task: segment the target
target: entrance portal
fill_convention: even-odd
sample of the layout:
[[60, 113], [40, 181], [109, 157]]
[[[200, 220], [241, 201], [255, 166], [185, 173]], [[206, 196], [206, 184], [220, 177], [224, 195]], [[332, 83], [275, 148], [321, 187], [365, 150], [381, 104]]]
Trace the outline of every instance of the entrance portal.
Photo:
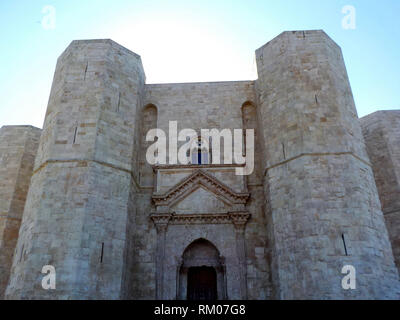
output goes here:
[[215, 269], [212, 267], [191, 267], [188, 269], [187, 298], [189, 300], [217, 300], [217, 277]]
[[197, 239], [188, 246], [183, 253], [182, 259], [177, 268], [177, 299], [188, 300], [216, 300], [227, 299], [226, 290], [226, 274], [224, 258], [220, 256], [219, 252], [213, 244], [207, 240], [203, 239]]

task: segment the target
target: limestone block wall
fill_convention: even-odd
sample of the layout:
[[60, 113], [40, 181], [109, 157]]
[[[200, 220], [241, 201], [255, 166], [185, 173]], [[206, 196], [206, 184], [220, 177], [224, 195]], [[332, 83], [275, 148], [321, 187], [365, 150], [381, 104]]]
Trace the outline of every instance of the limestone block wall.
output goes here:
[[373, 166], [374, 175], [386, 224], [388, 230], [397, 267], [400, 269], [400, 110], [394, 110], [390, 111], [379, 111], [359, 119], [361, 124], [369, 157]]
[[[143, 119], [143, 128], [147, 128], [155, 123], [168, 134], [168, 121], [178, 121], [178, 129], [191, 128], [196, 130], [205, 129], [236, 129], [243, 128], [243, 105], [247, 102], [251, 102], [255, 105], [254, 81], [235, 81], [229, 82], [166, 84], [150, 84], [145, 86], [146, 92], [144, 106], [150, 106], [152, 111], [150, 118], [146, 112]], [[136, 203], [136, 227], [133, 233], [132, 260], [133, 275], [131, 297], [138, 299], [155, 299], [155, 251], [157, 234], [154, 225], [149, 219], [149, 214], [155, 211], [150, 197], [153, 192], [165, 192], [196, 169], [196, 166], [184, 168], [178, 166], [174, 168], [167, 165], [165, 169], [157, 169], [161, 173], [154, 182], [158, 182], [154, 187], [147, 184], [153, 179], [151, 170], [141, 171], [140, 189]], [[270, 297], [271, 289], [269, 278], [270, 269], [268, 255], [269, 250], [265, 232], [265, 219], [262, 181], [262, 177], [257, 170], [248, 178], [234, 175], [233, 167], [219, 168], [208, 166], [200, 166], [237, 192], [242, 192], [248, 188], [252, 190], [247, 210], [253, 214], [246, 227], [246, 242], [248, 297], [252, 299], [264, 299]], [[202, 236], [202, 231], [212, 229], [217, 226], [210, 226], [198, 229], [198, 237]], [[258, 141], [256, 137], [256, 156], [260, 156]], [[247, 128], [253, 127], [255, 123], [249, 122]], [[183, 252], [175, 251], [176, 255], [180, 256]], [[145, 132], [141, 132], [142, 140], [145, 136]], [[173, 292], [167, 296], [174, 297]], [[208, 236], [203, 232], [203, 238]], [[252, 116], [251, 111], [248, 119]], [[145, 152], [145, 147], [141, 152]]]
[[[146, 85], [145, 104], [153, 104], [158, 109], [157, 118], [158, 127], [166, 133], [168, 138], [169, 132], [169, 121], [178, 121], [178, 132], [183, 129], [188, 128], [194, 129], [200, 134], [200, 129], [239, 129], [243, 127], [241, 107], [247, 101], [255, 102], [254, 81], [233, 81], [231, 82], [215, 82], [193, 83], [169, 84], [150, 84]], [[184, 142], [178, 142], [178, 149]], [[167, 153], [167, 165], [169, 158]], [[223, 140], [220, 145], [223, 146]], [[220, 159], [222, 164], [223, 158]]]
[[135, 228], [131, 228], [130, 234], [130, 238], [131, 243], [129, 253], [129, 260], [131, 281], [125, 283], [130, 288], [127, 292], [127, 298], [141, 300], [153, 300], [156, 296], [156, 267], [155, 263], [156, 253], [156, 242], [157, 236], [154, 224], [149, 217], [151, 213], [155, 211], [153, 206], [151, 197], [152, 193], [149, 189], [139, 189], [135, 196], [135, 203], [130, 204], [136, 213], [131, 215], [132, 221], [135, 225]]
[[248, 299], [261, 300], [274, 298], [272, 281], [271, 276], [271, 251], [273, 247], [267, 232], [268, 224], [266, 213], [265, 198], [262, 186], [249, 186], [248, 190], [250, 197], [246, 206], [247, 210], [251, 213], [251, 218], [247, 223], [245, 231], [247, 276], [247, 287]]
[[178, 121], [178, 130], [186, 128], [198, 129], [207, 128], [242, 128], [241, 106], [248, 100], [255, 101], [254, 81], [232, 81], [230, 82], [179, 83], [175, 84], [150, 84], [146, 85], [146, 89], [145, 104], [154, 104], [158, 109], [158, 123], [160, 128], [168, 133], [168, 121]]
[[[131, 183], [135, 176], [133, 170], [137, 165], [131, 161], [135, 151], [136, 115], [141, 103], [145, 78], [140, 57], [110, 40], [88, 40], [84, 41], [73, 41], [58, 60], [52, 88], [30, 188], [13, 265], [11, 280], [6, 293], [6, 298], [87, 299], [119, 299], [123, 294], [122, 281], [125, 276], [126, 232], [130, 220]], [[55, 267], [57, 275], [57, 290], [45, 290], [41, 287], [42, 267], [49, 264]]]
[[139, 125], [140, 133], [137, 140], [138, 144], [140, 147], [140, 152], [137, 153], [137, 160], [139, 167], [139, 176], [138, 183], [143, 187], [153, 187], [154, 183], [154, 175], [152, 165], [148, 163], [146, 158], [146, 154], [148, 147], [153, 143], [150, 141], [146, 141], [146, 136], [149, 130], [158, 128], [157, 121], [157, 108], [153, 105], [146, 105], [141, 111], [137, 117], [140, 118]]
[[[374, 180], [368, 156], [366, 152], [346, 70], [340, 48], [322, 31], [307, 31], [285, 32], [256, 51], [257, 68], [259, 77], [256, 83], [262, 132], [265, 143], [265, 154], [264, 158], [266, 198], [269, 209], [270, 235], [274, 245], [272, 256], [272, 269], [277, 298], [286, 299], [399, 298], [399, 282]], [[342, 266], [352, 264], [357, 270], [357, 289], [346, 291], [341, 288]]]
[[0, 130], [0, 299], [3, 299], [5, 290], [8, 282], [14, 251], [16, 245], [27, 193], [29, 188], [33, 167], [41, 133], [41, 129], [30, 126], [3, 126]]

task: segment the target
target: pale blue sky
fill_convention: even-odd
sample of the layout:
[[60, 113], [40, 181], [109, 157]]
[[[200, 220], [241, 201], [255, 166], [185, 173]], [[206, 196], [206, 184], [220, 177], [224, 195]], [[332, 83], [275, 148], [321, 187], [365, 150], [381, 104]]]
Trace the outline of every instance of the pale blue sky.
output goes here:
[[[18, 0], [0, 0], [0, 29], [2, 45], [0, 52], [0, 125], [27, 124], [42, 127], [57, 58], [73, 39], [110, 38], [142, 56], [148, 83], [175, 82], [247, 80], [255, 78], [254, 51], [285, 30], [324, 29], [342, 48], [359, 116], [363, 116], [380, 109], [400, 109], [400, 0], [335, 0], [241, 1], [237, 0], [223, 1], [213, 0], [189, 1], [79, 0]], [[347, 4], [356, 8], [356, 30], [346, 30], [342, 28], [342, 8]], [[42, 21], [46, 14], [41, 11], [48, 4], [55, 8], [55, 29], [43, 28]]]

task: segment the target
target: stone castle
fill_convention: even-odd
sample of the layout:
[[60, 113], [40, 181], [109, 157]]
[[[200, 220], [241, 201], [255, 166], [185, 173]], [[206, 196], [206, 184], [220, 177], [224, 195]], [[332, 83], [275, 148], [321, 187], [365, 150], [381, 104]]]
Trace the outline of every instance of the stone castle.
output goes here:
[[[285, 32], [255, 51], [259, 79], [252, 81], [164, 84], [146, 84], [140, 56], [110, 40], [73, 41], [58, 59], [43, 129], [26, 126], [3, 126], [0, 131], [0, 298], [5, 299], [400, 299], [398, 271], [400, 264], [400, 111], [378, 111], [359, 120], [340, 47], [321, 30]], [[255, 129], [255, 168], [250, 176], [235, 175], [236, 164], [212, 164], [212, 150], [194, 150], [189, 165], [150, 165], [146, 160], [146, 151], [151, 142], [146, 141], [146, 132], [155, 127], [168, 132], [168, 122], [178, 120], [178, 128]], [[342, 286], [344, 265], [355, 266], [357, 288], [346, 290]], [[44, 265], [54, 266], [56, 273], [56, 289], [42, 288]]]

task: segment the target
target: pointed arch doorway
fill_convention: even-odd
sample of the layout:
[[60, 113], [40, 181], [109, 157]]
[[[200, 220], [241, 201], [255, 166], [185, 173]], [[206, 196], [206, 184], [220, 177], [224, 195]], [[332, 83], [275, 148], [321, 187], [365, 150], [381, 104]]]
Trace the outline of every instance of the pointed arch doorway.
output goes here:
[[178, 270], [178, 290], [177, 295], [180, 300], [216, 300], [227, 299], [226, 292], [226, 270], [223, 257], [221, 257], [217, 248], [212, 243], [205, 239], [199, 239], [192, 242], [184, 251], [181, 264]]

